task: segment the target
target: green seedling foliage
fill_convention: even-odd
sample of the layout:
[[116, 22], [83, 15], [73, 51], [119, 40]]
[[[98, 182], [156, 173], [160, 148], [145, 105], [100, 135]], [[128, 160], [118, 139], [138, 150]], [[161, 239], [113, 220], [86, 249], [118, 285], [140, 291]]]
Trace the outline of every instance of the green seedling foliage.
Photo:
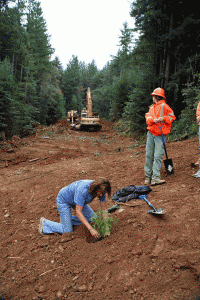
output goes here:
[[101, 210], [97, 212], [97, 216], [93, 215], [91, 219], [91, 221], [93, 224], [93, 228], [97, 230], [100, 236], [100, 238], [106, 236], [104, 235], [109, 234], [112, 226], [112, 224], [117, 222], [117, 219], [110, 217], [110, 215], [107, 211], [103, 211]]

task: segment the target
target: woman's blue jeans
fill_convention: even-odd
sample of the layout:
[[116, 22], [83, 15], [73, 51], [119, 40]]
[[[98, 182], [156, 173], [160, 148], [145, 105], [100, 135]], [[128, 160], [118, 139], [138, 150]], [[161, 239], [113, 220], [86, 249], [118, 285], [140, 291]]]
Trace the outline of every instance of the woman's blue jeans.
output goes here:
[[[56, 201], [57, 203], [57, 207], [60, 215], [61, 221], [61, 223], [51, 221], [46, 219], [44, 223], [43, 232], [44, 234], [57, 233], [63, 234], [64, 233], [69, 232], [73, 232], [73, 226], [82, 224], [80, 220], [79, 220], [77, 216], [72, 216], [71, 213], [71, 207], [75, 209], [75, 206], [70, 206], [68, 203], [66, 203], [62, 196], [58, 196]], [[85, 205], [83, 208], [82, 212], [83, 214], [86, 218], [89, 223], [91, 221], [90, 220], [93, 215], [96, 216], [96, 215], [89, 205]]]

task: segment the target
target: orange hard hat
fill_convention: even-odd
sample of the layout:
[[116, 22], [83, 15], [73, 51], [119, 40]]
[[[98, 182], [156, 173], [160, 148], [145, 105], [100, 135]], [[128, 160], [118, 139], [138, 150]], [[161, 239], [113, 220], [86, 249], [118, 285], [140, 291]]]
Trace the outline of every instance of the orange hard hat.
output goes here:
[[165, 94], [165, 93], [164, 89], [163, 89], [159, 87], [155, 89], [151, 95], [154, 96], [160, 96], [164, 98], [165, 99], [166, 99]]

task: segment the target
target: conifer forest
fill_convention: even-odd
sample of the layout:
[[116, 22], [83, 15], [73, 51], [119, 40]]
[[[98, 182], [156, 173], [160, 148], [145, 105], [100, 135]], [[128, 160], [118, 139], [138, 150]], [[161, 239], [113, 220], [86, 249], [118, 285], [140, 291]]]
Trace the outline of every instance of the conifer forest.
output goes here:
[[130, 6], [130, 15], [135, 21], [135, 28], [129, 28], [127, 22], [123, 23], [120, 31], [118, 51], [116, 55], [111, 56], [111, 60], [99, 71], [94, 60], [87, 64], [79, 59], [74, 54], [64, 69], [58, 57], [51, 61], [54, 50], [51, 45], [46, 22], [44, 18], [39, 0], [0, 0], [0, 134], [2, 139], [2, 131], [8, 139], [15, 134], [22, 137], [32, 132], [34, 124], [49, 125], [65, 118], [68, 111], [72, 109], [80, 111], [84, 106], [84, 100], [86, 96], [87, 87], [91, 88], [94, 110], [99, 113], [101, 118], [118, 122], [119, 129], [128, 133], [137, 132], [144, 133], [146, 128], [144, 116], [152, 102], [151, 94], [154, 88], [161, 87], [165, 89], [167, 101], [174, 111], [177, 119], [172, 128], [172, 134], [197, 133], [197, 126], [195, 120], [195, 111], [200, 95], [199, 75], [200, 47], [200, 19], [198, 11], [198, 2], [182, 0], [134, 0]]

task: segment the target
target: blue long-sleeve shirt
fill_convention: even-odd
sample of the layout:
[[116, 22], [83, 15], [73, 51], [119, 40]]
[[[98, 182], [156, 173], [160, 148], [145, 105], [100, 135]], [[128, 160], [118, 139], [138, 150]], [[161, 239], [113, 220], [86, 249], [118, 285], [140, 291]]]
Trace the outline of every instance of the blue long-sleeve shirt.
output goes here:
[[[66, 203], [68, 203], [71, 207], [75, 207], [77, 205], [76, 204], [83, 207], [85, 205], [89, 203], [94, 199], [92, 195], [88, 192], [90, 185], [94, 180], [78, 180], [80, 181], [76, 181], [65, 187], [60, 190], [58, 196], [60, 198], [62, 197]], [[99, 198], [101, 202], [105, 202], [106, 200], [106, 194], [103, 195], [103, 196]]]

